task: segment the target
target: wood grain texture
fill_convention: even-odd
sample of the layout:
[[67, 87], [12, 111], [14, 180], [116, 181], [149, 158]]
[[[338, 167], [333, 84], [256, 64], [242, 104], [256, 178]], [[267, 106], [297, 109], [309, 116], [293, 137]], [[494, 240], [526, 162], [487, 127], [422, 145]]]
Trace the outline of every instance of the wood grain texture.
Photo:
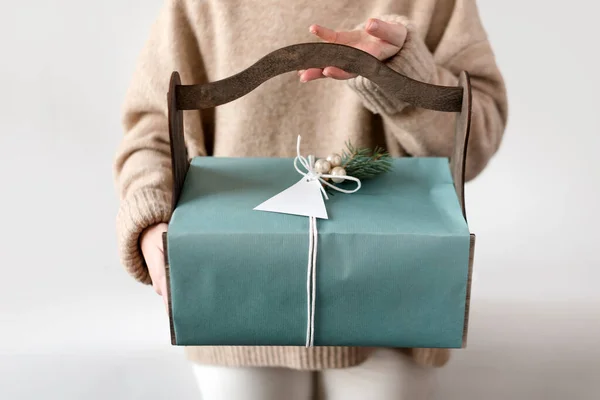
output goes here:
[[176, 346], [176, 337], [174, 327], [174, 323], [172, 315], [171, 289], [170, 278], [170, 267], [168, 259], [167, 236], [167, 232], [163, 232], [162, 236], [163, 246], [164, 259], [165, 269], [165, 274], [167, 290], [168, 304], [168, 312], [170, 327], [171, 344]]
[[455, 128], [455, 136], [453, 152], [450, 161], [450, 166], [455, 188], [464, 218], [467, 220], [464, 191], [466, 158], [468, 143], [470, 133], [472, 106], [472, 97], [470, 81], [468, 73], [463, 71], [459, 77], [459, 84], [463, 91], [461, 110], [456, 119]]
[[188, 155], [184, 137], [183, 122], [183, 112], [177, 106], [177, 99], [176, 90], [181, 84], [179, 73], [174, 71], [171, 76], [168, 95], [167, 96], [170, 145], [173, 183], [172, 192], [172, 200], [171, 211], [174, 211], [180, 195], [189, 166]]
[[470, 306], [471, 294], [472, 276], [474, 260], [474, 253], [476, 238], [475, 234], [470, 234], [470, 244], [469, 259], [468, 274], [466, 295], [465, 304], [465, 313], [463, 333], [463, 339], [462, 348], [466, 348], [467, 344], [468, 328], [469, 322]]
[[177, 88], [177, 107], [181, 110], [201, 109], [215, 107], [232, 101], [248, 93], [267, 80], [283, 73], [311, 68], [322, 68], [328, 66], [334, 66], [365, 77], [386, 90], [389, 94], [418, 107], [440, 111], [457, 112], [461, 111], [463, 90], [461, 87], [449, 87], [433, 85], [411, 79], [393, 70], [376, 58], [365, 52], [349, 46], [326, 43], [303, 43], [282, 48], [268, 54], [251, 66], [237, 74], [222, 80], [204, 84], [184, 85]]

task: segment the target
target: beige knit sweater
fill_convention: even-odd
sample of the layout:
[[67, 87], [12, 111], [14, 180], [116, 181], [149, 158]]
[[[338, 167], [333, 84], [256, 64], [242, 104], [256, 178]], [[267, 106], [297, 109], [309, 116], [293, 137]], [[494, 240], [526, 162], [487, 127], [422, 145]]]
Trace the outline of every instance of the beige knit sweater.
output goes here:
[[[394, 69], [414, 79], [440, 85], [456, 85], [459, 72], [466, 69], [471, 75], [473, 90], [473, 116], [467, 163], [467, 179], [473, 178], [483, 169], [500, 144], [507, 117], [505, 88], [473, 0], [296, 0], [283, 2], [278, 0], [167, 0], [142, 52], [124, 106], [124, 137], [115, 161], [115, 174], [121, 203], [117, 219], [119, 249], [122, 262], [134, 278], [148, 285], [150, 280], [138, 243], [141, 230], [158, 222], [168, 222], [170, 217], [171, 179], [166, 108], [166, 96], [171, 71], [179, 70], [184, 85], [219, 80], [241, 71], [268, 53], [284, 46], [317, 40], [307, 30], [314, 23], [340, 30], [355, 29], [372, 16], [407, 25], [408, 37], [402, 50], [387, 62]], [[293, 157], [295, 149], [290, 144], [301, 133], [305, 152], [321, 156], [342, 149], [348, 139], [360, 146], [384, 145], [394, 156], [449, 156], [453, 145], [454, 114], [418, 109], [387, 96], [385, 90], [360, 77], [345, 82], [326, 79], [302, 84], [294, 72], [273, 78], [242, 98], [208, 111], [184, 112], [184, 127], [189, 155]], [[371, 349], [339, 347], [187, 347], [186, 351], [190, 359], [203, 363], [242, 366], [282, 366], [301, 369], [316, 369], [346, 367], [358, 364], [367, 358]], [[439, 366], [448, 361], [449, 351], [444, 349], [403, 349], [420, 364]]]

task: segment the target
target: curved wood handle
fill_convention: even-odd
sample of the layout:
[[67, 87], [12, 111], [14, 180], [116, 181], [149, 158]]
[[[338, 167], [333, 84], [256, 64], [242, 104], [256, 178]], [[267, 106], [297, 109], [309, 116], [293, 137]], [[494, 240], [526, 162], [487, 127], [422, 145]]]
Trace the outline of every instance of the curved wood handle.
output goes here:
[[376, 58], [367, 53], [349, 46], [325, 43], [304, 43], [281, 48], [267, 55], [248, 68], [235, 75], [225, 79], [209, 83], [190, 85], [181, 85], [179, 73], [172, 73], [168, 97], [168, 108], [173, 180], [173, 192], [172, 207], [174, 211], [181, 192], [189, 165], [183, 130], [183, 110], [192, 110], [210, 108], [233, 101], [248, 93], [269, 79], [283, 73], [304, 69], [335, 66], [349, 72], [363, 76], [386, 90], [387, 93], [414, 106], [439, 111], [460, 113], [457, 117], [454, 151], [451, 157], [451, 171], [457, 194], [463, 214], [466, 220], [464, 191], [466, 152], [470, 128], [471, 110], [471, 88], [468, 74], [463, 71], [457, 87], [437, 86], [413, 80], [391, 69]]
[[455, 87], [436, 86], [411, 79], [393, 70], [373, 56], [365, 52], [349, 46], [326, 43], [303, 43], [282, 48], [270, 53], [242, 72], [222, 80], [203, 84], [178, 86], [177, 91], [177, 107], [181, 110], [203, 109], [215, 107], [232, 101], [248, 93], [269, 79], [284, 73], [303, 69], [333, 66], [360, 75], [385, 88], [387, 93], [414, 106], [439, 111], [457, 112], [461, 110], [462, 88]]

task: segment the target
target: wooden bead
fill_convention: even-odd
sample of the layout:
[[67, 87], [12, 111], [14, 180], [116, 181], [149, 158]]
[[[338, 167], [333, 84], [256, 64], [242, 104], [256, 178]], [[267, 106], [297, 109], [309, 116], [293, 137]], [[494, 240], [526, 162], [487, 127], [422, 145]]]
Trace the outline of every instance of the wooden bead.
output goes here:
[[336, 167], [340, 166], [342, 162], [342, 158], [339, 154], [335, 153], [331, 153], [327, 158], [327, 160], [331, 165], [332, 167]]
[[[338, 167], [334, 167], [331, 171], [330, 174], [336, 176], [345, 176], [346, 174], [346, 172], [344, 168], [337, 166]], [[334, 183], [342, 183], [344, 180], [344, 178], [331, 178]]]
[[331, 165], [327, 160], [323, 159], [320, 159], [315, 162], [314, 167], [315, 171], [321, 174], [328, 174], [331, 169]]

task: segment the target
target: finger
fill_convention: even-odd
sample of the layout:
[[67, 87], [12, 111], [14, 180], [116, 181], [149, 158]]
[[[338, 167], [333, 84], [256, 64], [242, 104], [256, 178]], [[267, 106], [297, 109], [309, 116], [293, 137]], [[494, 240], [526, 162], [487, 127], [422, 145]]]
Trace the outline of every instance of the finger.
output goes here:
[[162, 285], [161, 288], [162, 295], [163, 301], [165, 305], [166, 311], [167, 309], [167, 314], [169, 313], [168, 298], [168, 292], [166, 282], [166, 280], [164, 280]]
[[152, 279], [152, 284], [154, 289], [158, 295], [162, 295], [166, 292], [163, 292], [166, 280], [165, 275], [164, 253], [156, 248], [149, 256], [147, 261], [147, 265], [150, 275]]
[[161, 282], [161, 293], [163, 293], [163, 297], [167, 298], [168, 296], [167, 284], [166, 279], [163, 279]]
[[307, 70], [298, 70], [297, 73], [298, 76], [300, 76]]
[[164, 275], [160, 276], [157, 276], [152, 278], [152, 285], [154, 290], [158, 295], [162, 296], [166, 293], [166, 289], [165, 284], [166, 279]]
[[345, 71], [336, 67], [326, 67], [323, 71], [323, 75], [330, 78], [338, 80], [345, 80], [350, 79], [355, 77], [357, 75]]
[[393, 45], [398, 47], [402, 47], [405, 41], [407, 34], [407, 30], [405, 26], [401, 24], [389, 23], [376, 19], [369, 19], [365, 27], [366, 32], [375, 37], [388, 42]]
[[356, 42], [360, 39], [361, 31], [350, 31], [338, 32], [322, 26], [318, 25], [311, 25], [309, 29], [312, 34], [314, 34], [323, 40], [327, 42], [341, 44], [349, 45]]
[[155, 292], [160, 296], [162, 296], [161, 285], [158, 283], [153, 282], [152, 285]]
[[312, 68], [308, 69], [301, 75], [300, 80], [302, 82], [307, 82], [318, 79], [323, 78], [322, 70], [317, 68]]

